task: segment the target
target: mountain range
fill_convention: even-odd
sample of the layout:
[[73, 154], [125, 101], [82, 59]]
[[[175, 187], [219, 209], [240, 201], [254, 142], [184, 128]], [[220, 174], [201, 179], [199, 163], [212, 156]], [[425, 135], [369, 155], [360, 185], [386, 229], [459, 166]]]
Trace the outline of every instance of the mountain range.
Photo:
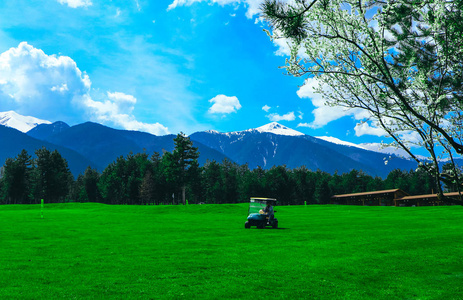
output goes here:
[[[199, 163], [203, 165], [208, 160], [221, 162], [224, 158], [240, 164], [247, 164], [252, 169], [258, 167], [268, 169], [277, 165], [285, 165], [289, 168], [306, 167], [314, 171], [319, 169], [330, 173], [344, 173], [356, 169], [371, 175], [385, 177], [392, 170], [398, 168], [408, 170], [416, 168], [416, 163], [406, 159], [386, 154], [368, 150], [362, 147], [337, 140], [333, 141], [326, 137], [318, 138], [307, 135], [274, 122], [257, 128], [242, 131], [223, 133], [211, 130], [191, 134], [190, 138], [200, 153]], [[43, 147], [53, 150], [58, 150], [67, 161], [74, 176], [83, 173], [88, 165], [101, 171], [120, 156], [144, 152], [148, 153], [170, 151], [174, 149], [174, 135], [157, 136], [143, 132], [114, 129], [100, 124], [91, 122], [70, 126], [63, 122], [53, 123], [31, 117], [25, 117], [13, 112], [0, 113], [0, 164], [7, 158], [16, 156], [25, 148], [31, 156], [36, 149]], [[24, 132], [28, 127], [32, 128]]]

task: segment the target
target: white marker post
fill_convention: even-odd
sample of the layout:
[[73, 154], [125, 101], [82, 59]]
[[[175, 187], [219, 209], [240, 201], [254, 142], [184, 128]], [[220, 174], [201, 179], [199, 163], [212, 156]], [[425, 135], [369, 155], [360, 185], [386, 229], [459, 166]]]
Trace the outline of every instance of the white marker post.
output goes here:
[[43, 215], [44, 201], [45, 200], [41, 199], [41, 217], [43, 220]]

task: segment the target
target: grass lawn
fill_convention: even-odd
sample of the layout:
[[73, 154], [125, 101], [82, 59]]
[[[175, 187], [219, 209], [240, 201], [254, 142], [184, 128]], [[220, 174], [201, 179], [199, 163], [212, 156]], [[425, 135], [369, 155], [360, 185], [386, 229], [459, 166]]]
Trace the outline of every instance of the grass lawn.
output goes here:
[[280, 229], [244, 229], [248, 205], [130, 206], [113, 206], [90, 203], [80, 204], [45, 204], [44, 219], [40, 218], [40, 205], [22, 205], [0, 206], [0, 299], [125, 299], [129, 298], [144, 299], [349, 299], [463, 299], [463, 207], [407, 207], [305, 206], [276, 207]]

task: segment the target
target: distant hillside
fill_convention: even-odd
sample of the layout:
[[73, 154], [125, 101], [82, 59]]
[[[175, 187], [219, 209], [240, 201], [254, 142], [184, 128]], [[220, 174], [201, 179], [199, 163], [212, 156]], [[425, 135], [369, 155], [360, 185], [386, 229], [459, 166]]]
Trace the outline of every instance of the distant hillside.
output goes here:
[[28, 135], [37, 139], [43, 140], [47, 138], [52, 135], [57, 134], [66, 130], [71, 127], [69, 125], [63, 122], [59, 121], [56, 122], [52, 124], [40, 124], [28, 131], [27, 134]]
[[[191, 139], [202, 143], [228, 156], [233, 160], [240, 164], [248, 163], [250, 168], [260, 166], [264, 168], [270, 168], [275, 165], [285, 165], [290, 168], [305, 166], [314, 171], [318, 169], [331, 173], [337, 172], [342, 173], [348, 172], [354, 169], [362, 170], [369, 175], [385, 177], [392, 170], [396, 168], [407, 169], [416, 168], [416, 163], [400, 158], [389, 159], [389, 155], [379, 153], [348, 146], [335, 144], [306, 135], [283, 135], [253, 130], [229, 133], [221, 133], [210, 131], [193, 133]], [[389, 160], [387, 166], [384, 160]]]
[[305, 136], [306, 139], [310, 139], [315, 143], [333, 150], [335, 151], [340, 155], [347, 157], [357, 162], [367, 165], [376, 170], [376, 175], [383, 177], [387, 176], [393, 169], [400, 169], [409, 171], [417, 169], [417, 164], [415, 161], [406, 159], [393, 155], [366, 150], [362, 149], [358, 147], [342, 145], [329, 142], [308, 136]]
[[[385, 177], [392, 170], [398, 168], [404, 170], [416, 169], [417, 163], [392, 155], [371, 151], [361, 147], [328, 137], [316, 138], [299, 132], [275, 122], [257, 128], [237, 132], [221, 133], [213, 130], [193, 133], [190, 137], [200, 153], [199, 162], [202, 166], [208, 159], [220, 162], [226, 158], [239, 164], [247, 164], [252, 169], [259, 166], [268, 169], [273, 166], [286, 165], [289, 169], [304, 166], [314, 171], [321, 170], [330, 173], [338, 172], [343, 173], [356, 169], [371, 175]], [[0, 158], [15, 156], [24, 148], [32, 153], [43, 145], [61, 149], [72, 159], [69, 163], [74, 174], [82, 173], [89, 164], [101, 171], [120, 156], [145, 152], [150, 155], [154, 152], [174, 151], [174, 135], [157, 136], [143, 132], [114, 129], [100, 124], [89, 122], [70, 127], [65, 122], [50, 122], [20, 115], [13, 112], [6, 112], [3, 121], [22, 130], [33, 127], [27, 133], [17, 137], [6, 137], [2, 139], [4, 146], [0, 151]]]
[[51, 143], [33, 138], [15, 129], [0, 125], [0, 165], [3, 165], [6, 159], [16, 157], [24, 148], [31, 156], [35, 157], [35, 150], [45, 147], [51, 151], [57, 150], [68, 162], [69, 167], [74, 176], [83, 173], [88, 166], [91, 166], [92, 168], [101, 169], [101, 165], [97, 164], [78, 153], [72, 150], [62, 146], [55, 145]]
[[[96, 123], [88, 122], [74, 126], [55, 134], [49, 136], [45, 139], [54, 144], [64, 146], [76, 151], [90, 160], [96, 162], [104, 168], [120, 156], [125, 156], [131, 152], [135, 154], [145, 152], [150, 155], [155, 152], [162, 154], [165, 151], [173, 152], [175, 135], [157, 136], [147, 133], [142, 132], [113, 129]], [[217, 151], [209, 148], [200, 143], [196, 142], [195, 145], [200, 153], [199, 162], [202, 166], [207, 160], [214, 160], [221, 161], [227, 156]]]

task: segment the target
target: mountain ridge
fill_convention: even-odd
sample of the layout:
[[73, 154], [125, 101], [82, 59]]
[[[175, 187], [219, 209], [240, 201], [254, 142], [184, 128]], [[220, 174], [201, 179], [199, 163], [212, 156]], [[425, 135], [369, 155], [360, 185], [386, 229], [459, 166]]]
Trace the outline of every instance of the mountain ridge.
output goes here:
[[[252, 169], [259, 167], [268, 169], [274, 166], [283, 165], [289, 168], [297, 168], [303, 166], [314, 171], [320, 170], [332, 173], [336, 172], [343, 173], [356, 169], [371, 175], [385, 177], [393, 168], [408, 169], [416, 168], [416, 163], [399, 157], [390, 158], [388, 154], [371, 151], [343, 141], [309, 136], [275, 122], [263, 126], [246, 130], [223, 133], [213, 130], [195, 132], [189, 136], [195, 146], [199, 148], [200, 156], [199, 161], [201, 166], [209, 160], [221, 161], [227, 159], [238, 164], [246, 164]], [[98, 123], [88, 122], [71, 126], [63, 122], [57, 122], [50, 124], [40, 124], [28, 131], [27, 136], [46, 143], [64, 148], [77, 153], [91, 162], [101, 171], [120, 156], [145, 152], [147, 153], [171, 151], [174, 149], [174, 135], [157, 136], [143, 132], [115, 129]]]
[[[161, 154], [165, 151], [173, 151], [175, 135], [156, 136], [148, 133], [143, 132], [115, 129], [93, 122], [86, 122], [68, 128], [63, 131], [48, 135], [44, 140], [48, 142], [66, 147], [75, 151], [93, 161], [97, 162], [104, 167], [116, 160], [118, 157], [127, 155], [131, 153], [135, 154], [145, 152], [149, 154], [156, 152]], [[207, 159], [222, 160], [228, 157], [197, 142], [194, 146], [198, 147], [199, 151], [203, 154], [198, 160], [201, 165], [206, 163]]]
[[101, 169], [100, 165], [88, 159], [75, 151], [63, 146], [55, 145], [51, 143], [31, 137], [24, 133], [16, 129], [0, 125], [0, 166], [2, 166], [7, 158], [15, 158], [23, 149], [27, 151], [30, 156], [35, 157], [35, 151], [40, 148], [44, 147], [51, 151], [57, 150], [61, 155], [64, 158], [68, 161], [69, 168], [76, 178], [78, 174], [82, 174], [88, 166], [97, 169]]

